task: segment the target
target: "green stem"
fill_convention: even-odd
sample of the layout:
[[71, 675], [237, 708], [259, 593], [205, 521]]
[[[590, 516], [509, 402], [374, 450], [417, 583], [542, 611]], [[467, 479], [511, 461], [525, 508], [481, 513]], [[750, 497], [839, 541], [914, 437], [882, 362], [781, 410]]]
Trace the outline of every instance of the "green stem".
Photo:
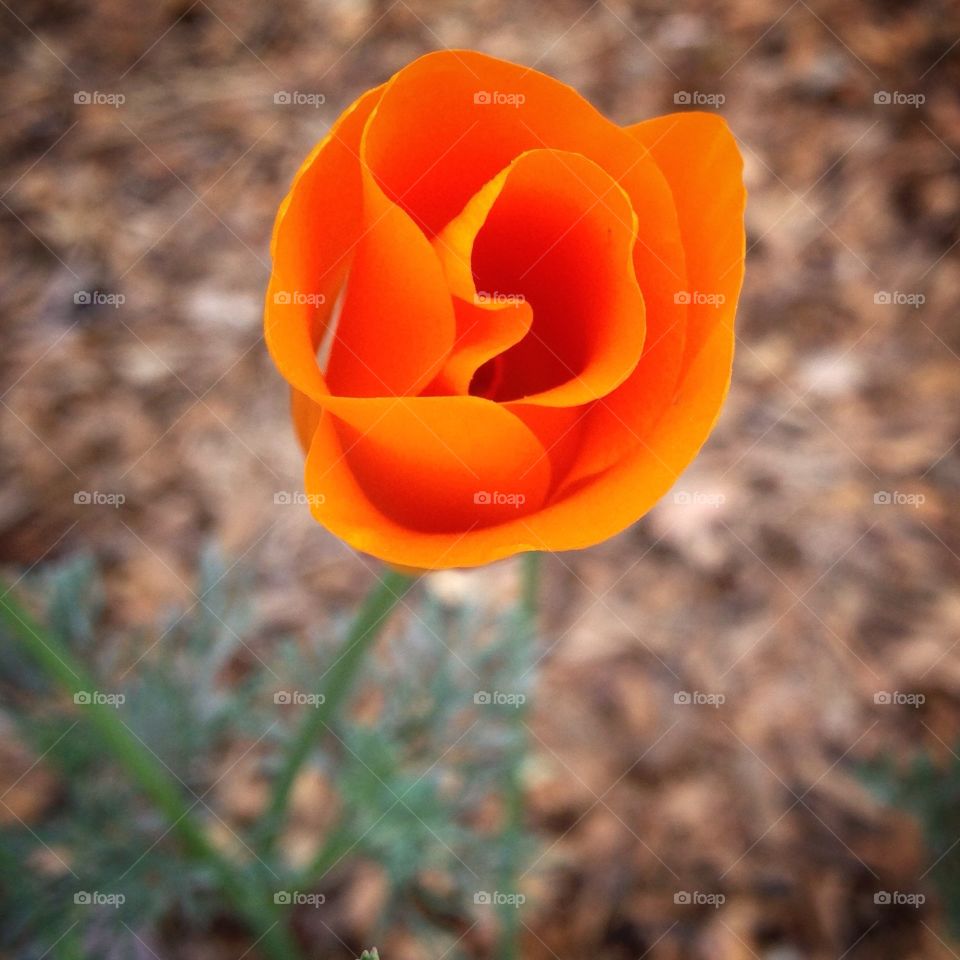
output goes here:
[[294, 782], [310, 752], [316, 745], [326, 729], [336, 718], [337, 712], [351, 690], [367, 652], [373, 644], [390, 613], [414, 582], [414, 577], [389, 569], [368, 595], [359, 611], [333, 664], [324, 675], [323, 698], [317, 707], [308, 710], [291, 746], [286, 753], [283, 765], [275, 785], [270, 805], [258, 829], [258, 845], [262, 851], [269, 851], [276, 841], [284, 822]]
[[[84, 706], [84, 717], [98, 733], [101, 741], [119, 765], [166, 816], [190, 857], [209, 866], [216, 874], [224, 892], [257, 934], [264, 954], [274, 960], [294, 960], [302, 954], [273, 903], [272, 893], [214, 847], [193, 815], [193, 809], [164, 765], [134, 734], [111, 706], [94, 701]], [[41, 628], [8, 591], [0, 597], [0, 615], [48, 677], [72, 693], [96, 690], [96, 685], [67, 647], [52, 633]]]
[[534, 552], [522, 555], [522, 576], [521, 611], [525, 619], [525, 625], [530, 636], [528, 640], [532, 641], [537, 630], [537, 615], [540, 585], [540, 564], [541, 554]]
[[[518, 852], [522, 838], [523, 824], [523, 800], [522, 765], [527, 746], [525, 732], [526, 704], [515, 707], [513, 744], [509, 762], [505, 794], [505, 821], [502, 842], [504, 863], [500, 881], [505, 893], [516, 893], [515, 886], [518, 879]], [[528, 553], [522, 557], [522, 586], [518, 621], [519, 643], [524, 653], [530, 654], [537, 632], [537, 615], [540, 580], [540, 554]], [[498, 960], [516, 960], [520, 954], [520, 906], [506, 901], [500, 909], [500, 946], [498, 952]]]

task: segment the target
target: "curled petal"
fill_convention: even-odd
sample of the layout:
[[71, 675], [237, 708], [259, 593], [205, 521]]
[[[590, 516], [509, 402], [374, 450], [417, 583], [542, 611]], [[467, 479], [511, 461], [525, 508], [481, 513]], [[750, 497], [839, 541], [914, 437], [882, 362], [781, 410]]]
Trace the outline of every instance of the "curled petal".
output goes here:
[[460, 295], [529, 304], [533, 309], [532, 326], [493, 362], [497, 365], [484, 394], [499, 400], [519, 399], [549, 406], [573, 406], [604, 396], [629, 377], [640, 357], [645, 333], [643, 297], [634, 275], [632, 252], [636, 241], [636, 218], [626, 193], [597, 164], [577, 153], [539, 149], [522, 154], [472, 198], [463, 211], [436, 237], [435, 246], [453, 289]]
[[328, 528], [356, 546], [383, 557], [396, 553], [396, 563], [406, 563], [400, 554], [408, 548], [388, 530], [402, 529], [411, 544], [427, 533], [459, 534], [500, 524], [509, 518], [530, 514], [543, 506], [550, 483], [550, 462], [537, 438], [519, 419], [502, 406], [474, 396], [358, 399], [334, 398], [324, 405], [307, 460], [307, 491], [322, 499], [313, 512]]
[[492, 360], [526, 336], [532, 324], [533, 314], [530, 304], [525, 301], [504, 303], [467, 301], [455, 296], [453, 303], [456, 321], [456, 333], [455, 344], [437, 378], [427, 392], [431, 394], [468, 394], [474, 377], [483, 364]]
[[435, 251], [406, 211], [386, 196], [363, 160], [366, 150], [366, 133], [360, 150], [364, 227], [356, 246], [341, 313], [330, 353], [327, 377], [331, 391], [337, 395], [371, 397], [416, 395], [438, 374], [455, 342], [456, 326], [450, 292]]
[[316, 399], [329, 392], [316, 356], [363, 228], [362, 187], [358, 156], [364, 125], [381, 98], [382, 87], [364, 94], [344, 113], [331, 130], [304, 161], [277, 215], [271, 245], [273, 267], [265, 303], [264, 333], [267, 345], [276, 365], [291, 386]]

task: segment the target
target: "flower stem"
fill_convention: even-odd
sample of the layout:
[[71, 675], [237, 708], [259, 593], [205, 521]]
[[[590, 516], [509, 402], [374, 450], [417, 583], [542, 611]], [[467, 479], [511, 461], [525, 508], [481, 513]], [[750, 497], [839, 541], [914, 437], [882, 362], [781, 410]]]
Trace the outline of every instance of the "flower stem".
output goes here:
[[309, 754], [330, 724], [336, 719], [337, 712], [351, 690], [367, 652], [373, 644], [391, 611], [415, 581], [414, 577], [390, 569], [380, 579], [364, 601], [333, 664], [324, 675], [323, 696], [317, 707], [306, 711], [303, 721], [284, 757], [283, 765], [275, 784], [271, 803], [258, 829], [258, 847], [266, 853], [272, 848], [282, 828], [294, 782]]
[[[84, 717], [97, 732], [101, 742], [117, 763], [164, 814], [191, 858], [205, 864], [216, 874], [224, 892], [257, 935], [262, 952], [272, 960], [295, 960], [302, 954], [273, 902], [272, 893], [260, 884], [257, 877], [231, 861], [212, 845], [193, 813], [194, 804], [189, 803], [169, 770], [108, 705], [93, 700], [84, 706]], [[0, 596], [0, 616], [48, 677], [71, 693], [96, 690], [96, 685], [67, 647], [52, 632], [44, 630], [8, 592]]]
[[[505, 820], [502, 842], [504, 860], [500, 882], [505, 893], [515, 894], [519, 868], [518, 852], [521, 844], [523, 828], [523, 800], [522, 765], [527, 746], [526, 727], [526, 709], [524, 701], [515, 707], [513, 739], [505, 791]], [[518, 642], [524, 654], [530, 654], [537, 634], [537, 616], [540, 579], [540, 553], [529, 553], [522, 556], [522, 584], [518, 622]], [[500, 943], [498, 953], [499, 960], [517, 960], [520, 954], [520, 905], [508, 898], [502, 898], [500, 913]]]

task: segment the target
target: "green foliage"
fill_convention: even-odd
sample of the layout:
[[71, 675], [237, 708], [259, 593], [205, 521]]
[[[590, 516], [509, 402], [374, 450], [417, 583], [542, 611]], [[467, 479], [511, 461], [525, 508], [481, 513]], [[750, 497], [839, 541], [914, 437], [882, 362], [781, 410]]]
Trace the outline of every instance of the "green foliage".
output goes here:
[[960, 854], [957, 849], [957, 838], [960, 834], [960, 757], [955, 752], [946, 763], [936, 762], [928, 753], [920, 753], [904, 771], [889, 757], [883, 757], [862, 769], [861, 776], [879, 798], [888, 805], [895, 805], [911, 813], [920, 824], [932, 864], [927, 875], [935, 885], [944, 906], [948, 925], [954, 937], [960, 937]]
[[[477, 826], [515, 772], [523, 741], [518, 701], [529, 694], [531, 645], [515, 615], [496, 619], [469, 603], [448, 607], [426, 592], [408, 603], [417, 610], [370, 658], [352, 707], [334, 724], [309, 758], [336, 788], [342, 813], [315, 862], [304, 871], [258, 849], [256, 829], [221, 819], [212, 791], [230, 749], [250, 747], [265, 776], [275, 774], [309, 704], [277, 705], [279, 691], [316, 693], [336, 648], [335, 637], [299, 643], [290, 638], [263, 638], [247, 601], [251, 591], [243, 576], [209, 551], [201, 560], [197, 588], [201, 603], [170, 615], [142, 636], [124, 635], [104, 625], [102, 584], [90, 558], [75, 558], [31, 580], [27, 591], [43, 602], [48, 628], [93, 668], [101, 693], [120, 699], [118, 716], [182, 784], [206, 830], [228, 835], [244, 870], [258, 871], [274, 890], [314, 891], [332, 896], [354, 857], [378, 862], [387, 875], [389, 892], [382, 916], [369, 919], [374, 936], [403, 924], [456, 960], [455, 937], [434, 922], [437, 916], [470, 916], [477, 892], [494, 890], [525, 850], [517, 835]], [[210, 868], [186, 858], [169, 825], [120, 774], [82, 718], [83, 707], [50, 686], [6, 636], [0, 639], [0, 691], [4, 708], [38, 756], [60, 774], [61, 792], [39, 821], [0, 830], [0, 949], [13, 960], [44, 955], [54, 960], [93, 956], [132, 956], [155, 951], [170, 957], [187, 934], [204, 935], [218, 919], [235, 920]]]

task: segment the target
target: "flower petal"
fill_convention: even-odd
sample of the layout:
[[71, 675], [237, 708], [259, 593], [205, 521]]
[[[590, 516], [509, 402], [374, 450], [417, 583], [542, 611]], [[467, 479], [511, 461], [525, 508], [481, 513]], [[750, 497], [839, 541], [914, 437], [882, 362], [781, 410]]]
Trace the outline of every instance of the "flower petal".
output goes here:
[[404, 552], [406, 542], [415, 543], [425, 534], [455, 534], [494, 525], [541, 508], [550, 484], [550, 461], [534, 434], [504, 407], [477, 397], [419, 397], [415, 398], [331, 399], [321, 416], [307, 460], [306, 491], [322, 499], [313, 512], [324, 525], [356, 547], [383, 557]]
[[[388, 195], [402, 204], [430, 237], [440, 233], [484, 186], [524, 151], [545, 147], [581, 153], [602, 167], [626, 192], [639, 219], [639, 234], [634, 249], [634, 271], [646, 305], [646, 338], [642, 356], [630, 378], [594, 407], [598, 428], [583, 430], [588, 442], [572, 472], [574, 482], [604, 470], [633, 447], [667, 407], [680, 374], [686, 336], [687, 304], [676, 302], [676, 292], [689, 286], [674, 197], [660, 168], [648, 150], [637, 150], [638, 140], [603, 117], [573, 89], [534, 70], [469, 51], [442, 51], [425, 56], [406, 67], [391, 79], [368, 132], [369, 166]], [[476, 103], [486, 93], [490, 102]]]
[[497, 363], [496, 389], [483, 394], [502, 401], [518, 399], [550, 406], [571, 406], [585, 403], [610, 392], [631, 374], [641, 355], [645, 333], [643, 297], [635, 279], [632, 254], [636, 237], [636, 218], [627, 195], [598, 165], [579, 154], [538, 148], [522, 154], [480, 190], [436, 238], [434, 246], [457, 295], [491, 299], [517, 297], [533, 307], [533, 324], [519, 342], [505, 344]]
[[455, 343], [456, 326], [450, 292], [438, 257], [417, 225], [405, 210], [387, 197], [363, 161], [366, 149], [366, 132], [361, 143], [364, 227], [356, 247], [326, 374], [331, 391], [342, 396], [366, 397], [416, 395], [437, 375]]
[[[588, 547], [616, 534], [635, 521], [668, 491], [707, 437], [717, 417], [729, 380], [733, 341], [729, 331], [719, 327], [711, 333], [688, 370], [674, 403], [657, 423], [644, 445], [640, 445], [624, 460], [559, 501], [517, 514], [491, 526], [466, 525], [451, 533], [414, 530], [386, 514], [371, 498], [355, 473], [343, 464], [344, 449], [328, 413], [324, 413], [315, 434], [307, 466], [307, 492], [325, 499], [312, 507], [315, 517], [330, 530], [356, 548], [396, 565], [425, 569], [479, 566], [520, 552], [532, 550], [558, 551]], [[416, 483], [423, 476], [421, 467], [410, 465], [410, 474]], [[380, 461], [374, 460], [371, 470], [380, 469]], [[518, 468], [508, 465], [507, 473]]]
[[271, 245], [273, 266], [265, 304], [264, 334], [270, 352], [281, 374], [298, 390], [316, 398], [329, 392], [318, 363], [316, 355], [362, 231], [362, 191], [358, 154], [363, 128], [380, 99], [383, 87], [368, 91], [350, 107], [304, 161], [277, 215]]
[[688, 311], [688, 330], [684, 361], [689, 365], [717, 326], [732, 324], [744, 272], [745, 240], [743, 215], [745, 194], [742, 178], [743, 161], [735, 141], [724, 119], [714, 113], [686, 112], [661, 116], [627, 128], [628, 132], [649, 150], [666, 177], [674, 197], [686, 256], [689, 288], [683, 289], [690, 299]]
[[481, 366], [521, 340], [530, 330], [533, 314], [530, 304], [524, 301], [504, 304], [468, 301], [455, 297], [453, 303], [457, 328], [455, 344], [437, 378], [425, 392], [431, 395], [468, 394], [474, 375]]
[[[727, 327], [730, 337], [743, 274], [745, 243], [743, 214], [745, 195], [742, 179], [742, 159], [724, 118], [710, 113], [686, 112], [655, 118], [626, 129], [651, 153], [666, 177], [673, 195], [686, 256], [686, 284], [676, 286], [671, 296], [686, 301], [687, 329], [682, 365], [688, 367], [717, 327]], [[639, 419], [630, 411], [662, 412], [664, 406], [649, 402], [649, 393], [668, 398], [672, 395], [659, 367], [655, 340], [650, 356], [643, 359], [636, 375], [614, 394], [597, 403], [583, 432], [584, 443], [566, 481], [568, 488], [615, 463], [630, 447], [649, 442], [646, 435], [651, 418]]]

